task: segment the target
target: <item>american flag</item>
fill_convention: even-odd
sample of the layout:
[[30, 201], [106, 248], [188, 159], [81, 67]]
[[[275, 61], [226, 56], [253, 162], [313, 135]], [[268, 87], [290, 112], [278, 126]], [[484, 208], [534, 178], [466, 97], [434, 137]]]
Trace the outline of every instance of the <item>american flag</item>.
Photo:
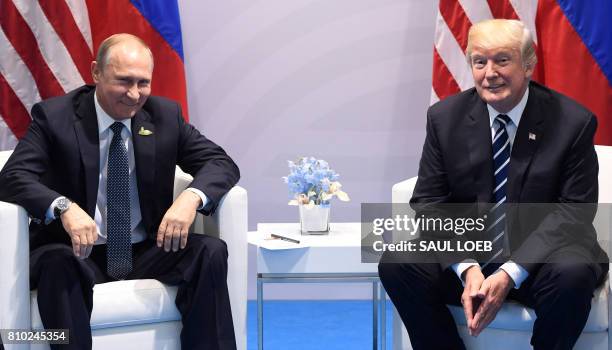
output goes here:
[[578, 0], [440, 0], [437, 14], [434, 44], [433, 74], [431, 98], [432, 104], [448, 96], [473, 87], [473, 80], [465, 56], [468, 31], [472, 24], [484, 20], [494, 18], [519, 19], [531, 30], [537, 45], [538, 62], [533, 79], [578, 101], [598, 116], [598, 130], [594, 142], [603, 145], [612, 145], [612, 35], [612, 25], [609, 19], [612, 18], [612, 2], [607, 0], [582, 1]]
[[33, 105], [43, 99], [63, 94], [84, 84], [92, 84], [90, 65], [95, 56], [95, 51], [102, 40], [115, 33], [131, 33], [143, 39], [152, 49], [158, 69], [154, 70], [152, 87], [155, 94], [168, 97], [181, 103], [185, 117], [187, 117], [187, 103], [180, 24], [176, 0], [12, 0], [0, 0], [0, 150], [12, 149], [25, 134], [31, 119], [29, 113]]

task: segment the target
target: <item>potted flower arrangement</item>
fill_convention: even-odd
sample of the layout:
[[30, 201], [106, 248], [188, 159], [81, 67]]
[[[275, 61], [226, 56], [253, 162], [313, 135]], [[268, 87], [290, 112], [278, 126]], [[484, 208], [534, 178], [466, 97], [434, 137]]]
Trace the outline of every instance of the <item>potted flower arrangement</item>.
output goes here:
[[289, 205], [297, 205], [300, 209], [300, 220], [302, 229], [302, 233], [321, 234], [326, 234], [329, 230], [329, 223], [330, 201], [334, 196], [343, 201], [350, 201], [349, 197], [345, 192], [341, 190], [342, 185], [337, 181], [339, 176], [335, 171], [331, 169], [326, 161], [309, 157], [304, 157], [295, 162], [289, 161], [288, 163], [290, 171], [289, 175], [283, 178], [288, 185], [291, 198]]

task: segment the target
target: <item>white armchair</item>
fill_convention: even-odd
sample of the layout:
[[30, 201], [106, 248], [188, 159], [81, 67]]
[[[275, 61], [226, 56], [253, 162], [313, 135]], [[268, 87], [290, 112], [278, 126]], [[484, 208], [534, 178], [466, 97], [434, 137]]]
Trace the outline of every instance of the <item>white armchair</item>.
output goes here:
[[[450, 305], [448, 306], [457, 324], [459, 332], [467, 348], [471, 350], [491, 349], [502, 350], [512, 350], [531, 349], [530, 340], [534, 322], [536, 318], [534, 310], [515, 302], [505, 302], [494, 321], [476, 338], [469, 336], [467, 330], [465, 317], [461, 307]], [[584, 330], [575, 347], [576, 349], [593, 350], [603, 350], [612, 349], [612, 338], [609, 334], [609, 326], [612, 322], [612, 300], [609, 296], [610, 292], [610, 284], [607, 278], [605, 283], [595, 291], [590, 314]], [[599, 203], [612, 203], [612, 147], [606, 146], [596, 146], [599, 163]], [[393, 321], [393, 349], [398, 350], [412, 349], [407, 332], [396, 310], [394, 310]], [[610, 238], [609, 234], [612, 229], [610, 207], [603, 207], [604, 211], [599, 210], [595, 221], [600, 225], [607, 226], [598, 228], [599, 242], [607, 253]], [[417, 178], [414, 177], [394, 185], [392, 189], [392, 203], [408, 203], [412, 195]]]
[[[169, 350], [180, 349], [179, 333], [181, 328], [180, 315], [174, 303], [177, 288], [165, 285], [155, 280], [130, 280], [99, 284], [94, 287], [94, 307], [91, 318], [93, 349], [159, 349]], [[0, 329], [43, 329], [36, 301], [36, 291], [29, 291], [29, 252], [28, 215], [22, 207], [0, 201], [0, 221], [2, 225], [0, 251]], [[205, 218], [199, 213], [192, 228], [194, 232], [203, 233], [219, 237], [227, 243], [229, 256], [228, 277], [229, 292], [238, 350], [246, 350], [247, 276], [247, 191], [236, 185], [224, 198], [214, 216]], [[175, 197], [191, 182], [191, 178], [177, 167], [174, 188]], [[48, 345], [5, 345], [6, 350], [21, 349], [48, 349]], [[0, 152], [0, 169], [12, 152]]]

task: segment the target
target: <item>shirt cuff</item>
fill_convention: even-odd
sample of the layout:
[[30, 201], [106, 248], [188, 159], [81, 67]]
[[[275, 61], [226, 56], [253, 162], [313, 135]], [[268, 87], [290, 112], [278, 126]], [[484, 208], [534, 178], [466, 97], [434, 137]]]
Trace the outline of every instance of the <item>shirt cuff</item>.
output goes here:
[[208, 201], [208, 199], [206, 195], [201, 191], [200, 190], [195, 188], [189, 187], [190, 188], [186, 188], [186, 190], [194, 193], [198, 195], [200, 198], [202, 202], [202, 204], [201, 206], [196, 209], [198, 210], [202, 210], [206, 205]]
[[510, 277], [514, 282], [515, 286], [513, 287], [516, 289], [520, 288], [522, 282], [530, 275], [524, 268], [510, 260], [499, 267], [504, 270]]
[[479, 266], [479, 265], [476, 260], [472, 259], [467, 259], [463, 261], [462, 262], [451, 265], [451, 267], [455, 273], [456, 273], [460, 280], [463, 286], [464, 286], [464, 282], [462, 278], [462, 275], [465, 270], [472, 266]]
[[47, 210], [45, 216], [45, 225], [49, 224], [50, 223], [54, 220], [55, 220], [54, 210], [57, 205], [57, 202], [61, 199], [66, 197], [60, 196], [53, 200], [53, 201]]

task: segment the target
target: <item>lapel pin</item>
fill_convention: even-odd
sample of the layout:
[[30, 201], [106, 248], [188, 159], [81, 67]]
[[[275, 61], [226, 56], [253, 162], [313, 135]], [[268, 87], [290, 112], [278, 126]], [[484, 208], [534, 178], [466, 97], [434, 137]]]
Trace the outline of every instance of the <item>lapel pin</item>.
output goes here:
[[528, 136], [529, 138], [529, 140], [534, 140], [535, 142], [536, 138], [536, 134], [530, 132]]
[[152, 131], [145, 129], [141, 126], [140, 130], [138, 132], [139, 135], [146, 136], [152, 135], [153, 133]]

